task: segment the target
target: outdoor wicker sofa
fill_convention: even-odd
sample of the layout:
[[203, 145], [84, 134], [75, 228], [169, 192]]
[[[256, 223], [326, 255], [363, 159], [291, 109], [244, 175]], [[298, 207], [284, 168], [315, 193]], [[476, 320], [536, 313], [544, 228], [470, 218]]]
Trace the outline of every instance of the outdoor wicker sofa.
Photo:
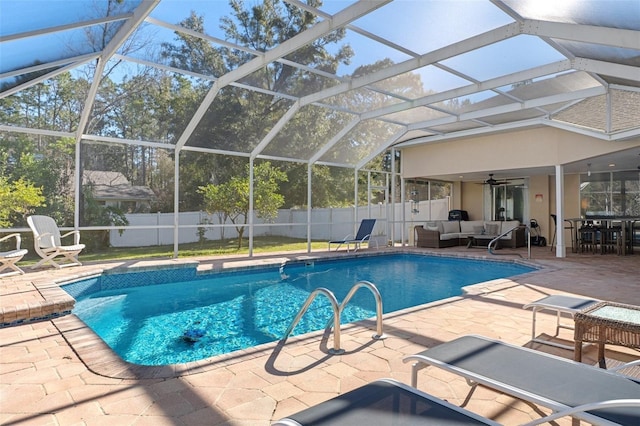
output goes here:
[[505, 232], [515, 228], [515, 230], [500, 238], [500, 247], [516, 248], [521, 247], [526, 245], [526, 235], [525, 227], [521, 225], [519, 221], [515, 220], [509, 221], [486, 221], [476, 220], [472, 221], [431, 221], [415, 227], [416, 247], [435, 248], [452, 247], [462, 245], [467, 245], [469, 236], [482, 235], [485, 239], [490, 236], [498, 236]]

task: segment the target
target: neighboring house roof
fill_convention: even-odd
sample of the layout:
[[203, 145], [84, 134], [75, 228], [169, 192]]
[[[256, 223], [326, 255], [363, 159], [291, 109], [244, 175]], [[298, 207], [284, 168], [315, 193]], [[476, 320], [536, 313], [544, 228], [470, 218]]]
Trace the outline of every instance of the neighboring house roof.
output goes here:
[[82, 184], [86, 185], [90, 183], [96, 185], [105, 185], [109, 186], [124, 185], [130, 185], [129, 181], [122, 173], [118, 172], [109, 171], [105, 171], [83, 170], [83, 180]]
[[107, 185], [94, 185], [93, 190], [94, 198], [99, 199], [137, 201], [146, 201], [151, 200], [156, 197], [154, 193], [150, 188], [143, 186], [119, 185], [111, 186]]
[[83, 185], [87, 185], [91, 184], [93, 187], [93, 193], [95, 198], [101, 200], [141, 201], [149, 201], [155, 198], [154, 192], [148, 186], [133, 186], [123, 174], [119, 172], [105, 171], [83, 170]]

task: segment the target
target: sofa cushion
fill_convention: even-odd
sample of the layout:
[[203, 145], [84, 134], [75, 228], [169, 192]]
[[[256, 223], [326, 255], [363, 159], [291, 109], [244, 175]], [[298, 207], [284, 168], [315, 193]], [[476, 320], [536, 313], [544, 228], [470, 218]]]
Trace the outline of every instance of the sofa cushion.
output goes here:
[[460, 236], [460, 234], [456, 232], [457, 233], [450, 233], [440, 234], [440, 239], [441, 241], [454, 240], [458, 240]]
[[473, 221], [460, 221], [460, 232], [466, 234], [481, 234], [481, 232], [475, 232], [477, 231], [477, 227], [483, 228], [484, 226], [484, 222], [480, 220], [475, 220]]
[[487, 235], [498, 235], [500, 232], [500, 223], [488, 222], [486, 223], [485, 224], [485, 230]]
[[448, 221], [446, 222], [442, 222], [443, 229], [443, 233], [447, 234], [452, 233], [459, 233], [460, 231], [460, 227], [459, 222], [455, 221]]

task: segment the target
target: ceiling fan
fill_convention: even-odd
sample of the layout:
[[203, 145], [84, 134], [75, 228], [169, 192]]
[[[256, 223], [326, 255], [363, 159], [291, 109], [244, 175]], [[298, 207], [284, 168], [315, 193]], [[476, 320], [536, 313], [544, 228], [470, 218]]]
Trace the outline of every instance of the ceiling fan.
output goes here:
[[493, 186], [500, 185], [508, 184], [511, 182], [504, 180], [497, 180], [493, 178], [493, 173], [489, 173], [489, 178], [482, 183], [480, 184]]

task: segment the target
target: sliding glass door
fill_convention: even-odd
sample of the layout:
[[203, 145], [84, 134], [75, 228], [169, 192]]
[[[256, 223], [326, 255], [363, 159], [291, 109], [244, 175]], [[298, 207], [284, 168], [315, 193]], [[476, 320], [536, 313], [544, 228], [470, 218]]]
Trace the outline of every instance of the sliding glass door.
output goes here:
[[485, 209], [485, 218], [488, 220], [495, 220], [499, 221], [510, 220], [517, 220], [524, 224], [527, 217], [527, 188], [525, 179], [514, 179], [505, 184], [493, 185], [486, 185], [485, 190]]

